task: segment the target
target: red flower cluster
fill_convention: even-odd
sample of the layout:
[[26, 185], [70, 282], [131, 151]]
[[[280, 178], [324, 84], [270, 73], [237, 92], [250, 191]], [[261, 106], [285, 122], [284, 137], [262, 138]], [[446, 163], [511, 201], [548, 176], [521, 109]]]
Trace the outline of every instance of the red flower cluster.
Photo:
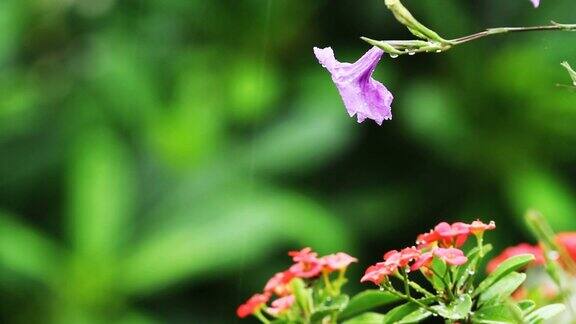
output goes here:
[[492, 230], [496, 228], [495, 224], [492, 220], [489, 224], [484, 224], [482, 221], [476, 220], [470, 224], [466, 224], [461, 222], [458, 222], [451, 224], [444, 222], [439, 223], [434, 229], [427, 233], [419, 235], [416, 242], [419, 247], [426, 246], [439, 246], [445, 248], [455, 247], [457, 248], [462, 246], [468, 238], [470, 234], [481, 237], [486, 230]]
[[[522, 254], [534, 254], [535, 260], [527, 266], [537, 266], [546, 264], [542, 248], [537, 245], [533, 245], [526, 243], [522, 243], [515, 246], [509, 247], [502, 251], [502, 253], [490, 261], [487, 266], [487, 272], [493, 272], [502, 262], [511, 257]], [[565, 248], [572, 259], [576, 260], [576, 232], [566, 232], [557, 234], [556, 239], [557, 244]]]
[[237, 315], [242, 318], [252, 315], [264, 308], [273, 295], [278, 296], [266, 310], [271, 315], [276, 317], [282, 314], [291, 308], [295, 300], [291, 290], [290, 283], [293, 278], [309, 279], [317, 277], [322, 273], [328, 274], [335, 271], [345, 271], [350, 264], [357, 261], [357, 259], [345, 253], [340, 252], [321, 257], [309, 247], [307, 247], [299, 251], [291, 251], [287, 254], [292, 257], [294, 264], [284, 271], [277, 273], [271, 278], [267, 282], [263, 290], [263, 294], [256, 294], [243, 304], [237, 309]]
[[462, 251], [459, 249], [466, 241], [470, 234], [474, 235], [481, 238], [485, 230], [495, 229], [495, 223], [484, 224], [480, 221], [475, 221], [471, 224], [467, 224], [459, 222], [451, 224], [444, 222], [437, 225], [430, 232], [419, 235], [416, 242], [417, 247], [409, 247], [399, 251], [393, 250], [384, 254], [384, 261], [371, 266], [366, 270], [365, 275], [361, 278], [361, 282], [369, 281], [377, 285], [387, 281], [389, 276], [396, 274], [399, 269], [409, 269], [410, 271], [421, 270], [426, 274], [430, 273], [429, 267], [435, 257], [441, 260], [451, 266], [457, 266], [467, 263], [467, 258]]

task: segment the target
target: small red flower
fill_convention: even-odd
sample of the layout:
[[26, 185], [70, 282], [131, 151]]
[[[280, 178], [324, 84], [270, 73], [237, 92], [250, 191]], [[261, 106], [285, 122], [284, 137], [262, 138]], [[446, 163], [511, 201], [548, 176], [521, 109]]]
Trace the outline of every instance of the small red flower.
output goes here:
[[531, 254], [535, 256], [535, 260], [529, 265], [544, 265], [545, 261], [542, 250], [539, 246], [534, 246], [526, 243], [522, 243], [518, 245], [506, 248], [502, 253], [490, 261], [487, 266], [487, 272], [490, 273], [494, 271], [500, 264], [509, 258], [517, 255], [524, 254]]
[[432, 230], [429, 232], [418, 235], [416, 242], [416, 244], [420, 247], [424, 247], [429, 246], [435, 243], [439, 240], [440, 240], [440, 236], [436, 231]]
[[470, 233], [470, 225], [460, 222], [456, 222], [451, 225], [445, 222], [437, 224], [434, 230], [440, 236], [442, 245], [444, 247], [453, 247], [451, 246], [459, 247], [463, 245], [467, 239]]
[[388, 280], [388, 276], [393, 274], [397, 269], [397, 267], [391, 264], [385, 262], [381, 262], [374, 265], [370, 266], [366, 271], [364, 275], [359, 282], [364, 282], [368, 281], [373, 283], [379, 285], [383, 282]]
[[436, 256], [449, 265], [457, 266], [460, 265], [465, 264], [468, 260], [463, 251], [456, 248], [438, 248], [433, 251], [435, 256]]
[[276, 273], [266, 284], [264, 288], [264, 292], [269, 293], [274, 293], [279, 296], [284, 296], [290, 293], [290, 288], [289, 284], [292, 279], [294, 275], [291, 271], [287, 270], [287, 271]]
[[276, 317], [283, 314], [284, 313], [290, 309], [293, 305], [295, 301], [295, 299], [294, 295], [288, 295], [283, 297], [282, 297], [275, 300], [271, 303], [271, 307], [267, 309], [267, 312]]
[[338, 252], [338, 253], [325, 256], [320, 259], [321, 262], [325, 270], [330, 271], [343, 270], [347, 268], [351, 263], [359, 261], [357, 259], [347, 254], [342, 252]]
[[299, 251], [289, 251], [287, 255], [291, 256], [294, 262], [299, 262], [303, 261], [305, 262], [312, 259], [316, 259], [317, 257], [317, 253], [312, 251], [313, 250], [309, 247], [305, 247]]
[[256, 294], [251, 297], [243, 304], [238, 307], [237, 312], [237, 317], [244, 318], [255, 313], [263, 306], [269, 301], [270, 295], [268, 294]]
[[399, 266], [402, 267], [406, 267], [411, 261], [415, 260], [421, 255], [421, 251], [419, 250], [415, 247], [408, 247], [400, 251], [400, 259]]
[[321, 262], [317, 257], [317, 253], [312, 252], [311, 248], [307, 247], [299, 251], [293, 251], [289, 252], [289, 255], [292, 256], [294, 262], [297, 262], [288, 269], [294, 275], [298, 277], [305, 278], [311, 278], [319, 275], [323, 267]]
[[434, 252], [430, 251], [428, 252], [422, 253], [411, 267], [411, 271], [422, 270], [426, 271], [427, 273], [427, 270], [432, 262], [433, 258], [433, 253]]
[[490, 221], [489, 224], [486, 224], [480, 221], [481, 220], [476, 220], [471, 223], [470, 228], [470, 232], [476, 236], [481, 235], [487, 230], [493, 230], [497, 227], [496, 226], [494, 221]]

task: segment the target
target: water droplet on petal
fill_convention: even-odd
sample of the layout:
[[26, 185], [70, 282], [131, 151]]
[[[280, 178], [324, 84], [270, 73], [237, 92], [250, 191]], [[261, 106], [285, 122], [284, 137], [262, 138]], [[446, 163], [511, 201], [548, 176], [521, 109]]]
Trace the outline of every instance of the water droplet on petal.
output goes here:
[[559, 253], [556, 251], [551, 251], [548, 253], [548, 257], [552, 260], [558, 260], [559, 258]]
[[400, 55], [392, 53], [388, 55], [392, 58], [396, 58]]
[[416, 54], [416, 52], [408, 52], [408, 56], [409, 54], [411, 56]]
[[435, 51], [437, 52], [435, 53], [440, 53], [443, 51], [439, 49]]

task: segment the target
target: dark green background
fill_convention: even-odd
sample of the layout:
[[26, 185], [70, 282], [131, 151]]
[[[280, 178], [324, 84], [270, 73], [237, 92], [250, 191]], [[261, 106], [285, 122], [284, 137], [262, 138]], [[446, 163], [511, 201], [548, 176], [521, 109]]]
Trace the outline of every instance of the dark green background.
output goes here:
[[[531, 206], [543, 210], [557, 230], [573, 229], [576, 224], [576, 92], [555, 86], [570, 80], [558, 63], [566, 59], [576, 66], [576, 33], [557, 32], [507, 35], [474, 42], [441, 54], [383, 58], [375, 75], [395, 94], [394, 119], [379, 127], [369, 121], [359, 124], [347, 116], [334, 85], [312, 55], [312, 46], [332, 46], [340, 60], [353, 61], [369, 48], [358, 38], [401, 39], [411, 36], [393, 20], [382, 1], [250, 0], [239, 1], [175, 0], [1, 0], [0, 5], [0, 314], [1, 322], [108, 323], [227, 323], [233, 321], [236, 306], [263, 286], [269, 276], [290, 264], [284, 251], [309, 245], [323, 253], [343, 250], [361, 259], [350, 271], [349, 292], [362, 289], [357, 282], [363, 269], [388, 249], [411, 244], [416, 234], [443, 220], [497, 220], [498, 230], [488, 236], [498, 247], [530, 239], [522, 222], [522, 213]], [[576, 23], [574, 0], [543, 0], [541, 8], [534, 10], [528, 0], [498, 1], [406, 0], [415, 15], [446, 37], [459, 37], [488, 27], [544, 24], [551, 20]]]

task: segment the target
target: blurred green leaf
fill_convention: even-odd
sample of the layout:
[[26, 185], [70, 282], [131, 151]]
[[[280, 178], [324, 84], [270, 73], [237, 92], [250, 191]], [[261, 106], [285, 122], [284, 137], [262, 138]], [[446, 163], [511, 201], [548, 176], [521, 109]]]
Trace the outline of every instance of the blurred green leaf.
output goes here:
[[574, 228], [574, 215], [576, 215], [576, 203], [573, 198], [574, 194], [563, 180], [548, 170], [543, 168], [517, 168], [516, 170], [512, 170], [508, 176], [508, 191], [511, 202], [514, 206], [519, 220], [523, 220], [522, 216], [527, 209], [536, 209], [548, 216], [548, 220], [555, 230], [569, 230]]
[[308, 199], [288, 192], [277, 191], [272, 188], [260, 188], [254, 184], [251, 191], [219, 191], [213, 196], [209, 196], [197, 201], [196, 207], [189, 210], [187, 219], [155, 226], [148, 235], [142, 236], [133, 253], [125, 259], [123, 283], [127, 290], [133, 293], [146, 293], [187, 278], [198, 278], [201, 274], [216, 277], [219, 273], [236, 269], [238, 264], [247, 264], [256, 260], [277, 246], [289, 243], [299, 246], [310, 246], [322, 253], [326, 253], [349, 249], [351, 243], [345, 228], [325, 210]]
[[68, 220], [70, 233], [76, 252], [98, 258], [104, 258], [117, 256], [118, 251], [127, 236], [132, 230], [129, 222], [134, 211], [135, 197], [135, 183], [133, 166], [130, 154], [113, 133], [104, 129], [93, 129], [81, 134], [76, 138], [71, 155], [70, 167], [68, 175]]
[[339, 97], [335, 93], [332, 84], [326, 81], [326, 77], [320, 78], [320, 74], [310, 74], [302, 83], [309, 86], [295, 105], [296, 109], [290, 109], [290, 114], [279, 123], [273, 125], [262, 131], [250, 144], [250, 148], [242, 147], [241, 150], [249, 152], [245, 157], [245, 163], [257, 170], [267, 172], [285, 172], [293, 170], [300, 172], [305, 172], [321, 164], [340, 151], [351, 141], [353, 135], [351, 131], [356, 121], [350, 120]]
[[13, 216], [5, 212], [0, 211], [0, 266], [4, 267], [11, 271], [18, 276], [26, 277], [47, 285], [52, 286], [62, 265], [61, 252], [54, 243], [42, 235], [16, 220]]
[[272, 64], [268, 64], [263, 60], [257, 61], [252, 58], [243, 58], [241, 57], [232, 63], [232, 67], [229, 72], [228, 90], [230, 103], [228, 108], [229, 114], [233, 119], [243, 123], [250, 122], [258, 122], [268, 113], [276, 108], [278, 98], [282, 89], [279, 75]]
[[542, 307], [532, 312], [526, 317], [527, 323], [534, 324], [538, 323], [542, 323], [555, 317], [560, 314], [566, 310], [566, 306], [562, 304], [551, 304]]

